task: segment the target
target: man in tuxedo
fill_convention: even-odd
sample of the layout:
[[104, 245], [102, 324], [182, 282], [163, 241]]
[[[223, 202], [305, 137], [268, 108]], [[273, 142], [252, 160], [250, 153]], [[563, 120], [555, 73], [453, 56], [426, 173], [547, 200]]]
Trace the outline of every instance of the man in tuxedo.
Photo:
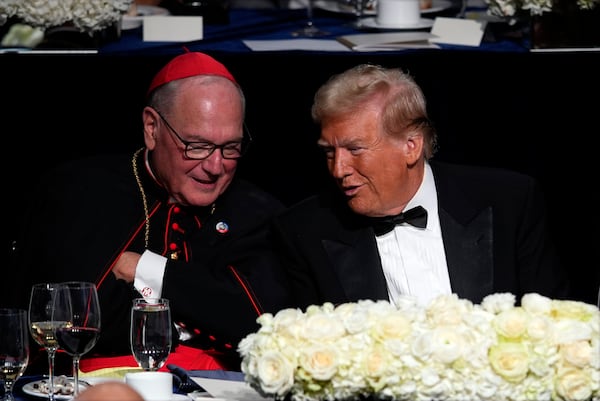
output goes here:
[[412, 295], [424, 306], [437, 295], [453, 293], [477, 303], [490, 293], [511, 292], [519, 299], [524, 293], [535, 292], [552, 297], [563, 298], [568, 296], [567, 276], [560, 266], [547, 230], [544, 202], [540, 188], [532, 177], [507, 170], [448, 164], [431, 160], [436, 148], [436, 133], [427, 115], [425, 99], [421, 89], [410, 76], [399, 69], [387, 69], [373, 65], [359, 65], [333, 77], [317, 91], [312, 108], [313, 119], [322, 129], [317, 145], [323, 150], [333, 185], [321, 193], [298, 203], [276, 218], [274, 227], [284, 265], [289, 273], [298, 307], [330, 301], [336, 304], [366, 299], [396, 300], [403, 295]]
[[8, 270], [15, 295], [5, 295], [4, 300], [26, 308], [32, 283], [38, 282], [89, 281], [97, 285], [102, 317], [101, 335], [97, 344], [81, 361], [82, 368], [134, 365], [129, 344], [130, 311], [133, 297], [170, 299], [171, 312], [178, 343], [171, 362], [190, 369], [222, 368], [239, 371], [238, 340], [259, 328], [256, 318], [265, 311], [274, 312], [287, 305], [285, 279], [267, 236], [267, 223], [272, 215], [284, 209], [282, 203], [256, 186], [236, 176], [237, 166], [251, 139], [244, 127], [245, 97], [238, 83], [224, 65], [204, 53], [186, 52], [175, 57], [158, 72], [149, 85], [146, 104], [141, 113], [144, 145], [132, 153], [103, 155], [72, 161], [44, 174], [32, 200], [15, 251], [15, 267]]

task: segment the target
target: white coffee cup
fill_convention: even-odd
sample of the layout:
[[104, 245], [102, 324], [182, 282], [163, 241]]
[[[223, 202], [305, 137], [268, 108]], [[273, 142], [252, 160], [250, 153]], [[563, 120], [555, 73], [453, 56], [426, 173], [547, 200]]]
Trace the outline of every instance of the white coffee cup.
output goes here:
[[142, 372], [134, 372], [126, 373], [125, 378], [125, 382], [141, 394], [145, 401], [171, 401], [173, 397], [173, 381], [172, 374], [168, 372], [150, 371], [146, 371]]
[[421, 19], [420, 0], [378, 0], [376, 4], [377, 10], [377, 16], [376, 18], [377, 24], [383, 27], [387, 26], [394, 27], [401, 27], [418, 25]]

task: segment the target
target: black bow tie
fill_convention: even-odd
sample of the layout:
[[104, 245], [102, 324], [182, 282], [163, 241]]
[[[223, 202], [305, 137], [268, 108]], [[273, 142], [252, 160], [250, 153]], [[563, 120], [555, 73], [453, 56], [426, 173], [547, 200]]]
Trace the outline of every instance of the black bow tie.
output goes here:
[[425, 228], [427, 224], [427, 212], [421, 205], [413, 208], [394, 216], [376, 217], [369, 218], [369, 220], [377, 236], [385, 234], [393, 230], [396, 225], [403, 223], [409, 224], [419, 228]]

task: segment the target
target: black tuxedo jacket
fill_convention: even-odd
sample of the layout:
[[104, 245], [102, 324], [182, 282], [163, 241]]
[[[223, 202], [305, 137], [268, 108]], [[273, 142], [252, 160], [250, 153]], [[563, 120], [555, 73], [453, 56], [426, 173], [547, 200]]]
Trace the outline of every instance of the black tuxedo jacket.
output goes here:
[[[478, 303], [488, 294], [498, 292], [512, 292], [519, 299], [524, 293], [533, 292], [559, 298], [568, 297], [568, 285], [566, 276], [560, 267], [546, 227], [544, 203], [540, 189], [533, 178], [505, 170], [445, 164], [431, 161], [437, 191], [440, 222], [452, 290], [460, 297]], [[276, 218], [273, 225], [284, 265], [288, 271], [298, 306], [305, 307], [312, 304], [353, 302], [362, 299], [388, 299], [387, 289], [373, 230], [358, 216], [349, 209], [336, 187], [330, 191], [304, 200]]]
[[[132, 298], [141, 296], [132, 285], [116, 278], [110, 271], [114, 262], [124, 250], [144, 252], [145, 218], [142, 197], [132, 170], [132, 155], [119, 155], [80, 160], [54, 170], [43, 179], [23, 224], [23, 232], [17, 243], [16, 266], [12, 268], [15, 297], [22, 307], [27, 307], [31, 284], [35, 282], [81, 280], [97, 283], [101, 306], [102, 324], [100, 340], [89, 354], [110, 355], [129, 354], [129, 318]], [[235, 358], [237, 342], [244, 336], [258, 329], [257, 315], [265, 311], [275, 311], [287, 305], [285, 280], [267, 237], [267, 222], [271, 216], [283, 210], [283, 206], [279, 201], [248, 182], [236, 178], [217, 201], [213, 213], [207, 208], [186, 209], [194, 229], [187, 234], [187, 259], [168, 260], [163, 281], [162, 296], [170, 300], [172, 319], [198, 335], [190, 345], [202, 348], [229, 351]], [[155, 183], [145, 168], [141, 154], [137, 162], [139, 177], [142, 181], [150, 214], [149, 249], [165, 256], [169, 255], [168, 237], [172, 228], [167, 219], [168, 207], [166, 192]], [[227, 223], [227, 230], [218, 230], [217, 223]]]

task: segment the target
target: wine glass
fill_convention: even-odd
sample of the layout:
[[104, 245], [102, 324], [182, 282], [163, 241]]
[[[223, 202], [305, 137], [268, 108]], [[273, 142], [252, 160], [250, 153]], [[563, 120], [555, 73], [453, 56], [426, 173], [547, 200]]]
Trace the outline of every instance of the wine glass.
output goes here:
[[55, 400], [54, 383], [54, 367], [55, 355], [58, 348], [58, 344], [54, 332], [55, 325], [62, 325], [64, 324], [52, 322], [52, 313], [57, 289], [60, 284], [54, 283], [37, 283], [32, 286], [30, 297], [28, 313], [28, 322], [29, 330], [36, 343], [45, 348], [48, 358], [48, 395], [50, 401]]
[[306, 0], [307, 20], [304, 27], [292, 32], [292, 36], [300, 36], [309, 37], [322, 36], [328, 34], [328, 32], [322, 30], [314, 25], [314, 19], [313, 15], [314, 5], [314, 0]]
[[59, 346], [71, 356], [73, 361], [73, 378], [74, 390], [73, 397], [77, 397], [79, 393], [79, 363], [81, 356], [90, 351], [96, 343], [100, 335], [101, 323], [99, 301], [95, 284], [88, 282], [73, 282], [64, 282], [57, 289], [55, 305], [52, 316], [52, 322], [55, 332], [55, 336]]
[[29, 358], [29, 336], [27, 316], [27, 311], [23, 309], [3, 308], [0, 311], [0, 379], [4, 384], [4, 395], [1, 401], [14, 401], [14, 397], [12, 391], [14, 384], [23, 374], [27, 366]]
[[172, 342], [172, 329], [170, 308], [168, 299], [162, 298], [135, 298], [131, 310], [130, 343], [132, 353], [139, 366], [146, 371], [156, 371], [162, 367], [170, 354]]
[[361, 28], [363, 24], [362, 20], [364, 15], [365, 10], [370, 7], [374, 7], [375, 0], [341, 0], [342, 2], [352, 6], [353, 11], [355, 18], [354, 28]]
[[357, 27], [361, 27], [362, 25], [362, 20], [366, 6], [367, 0], [353, 0], [354, 12], [356, 20], [355, 26]]

